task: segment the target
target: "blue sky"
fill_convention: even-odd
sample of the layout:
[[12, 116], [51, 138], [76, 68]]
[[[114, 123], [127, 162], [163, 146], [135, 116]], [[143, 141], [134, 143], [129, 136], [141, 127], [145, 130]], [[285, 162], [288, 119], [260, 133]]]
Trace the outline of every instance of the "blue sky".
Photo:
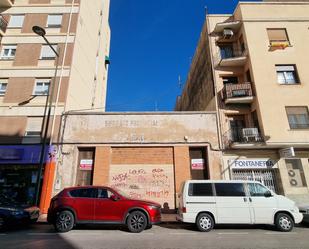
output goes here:
[[172, 111], [174, 107], [176, 98], [182, 92], [178, 82], [179, 75], [183, 84], [185, 83], [191, 60], [195, 50], [205, 17], [205, 5], [210, 13], [232, 13], [238, 1], [232, 0], [111, 0], [110, 14], [111, 38], [111, 47], [110, 56], [111, 64], [109, 68], [106, 111]]

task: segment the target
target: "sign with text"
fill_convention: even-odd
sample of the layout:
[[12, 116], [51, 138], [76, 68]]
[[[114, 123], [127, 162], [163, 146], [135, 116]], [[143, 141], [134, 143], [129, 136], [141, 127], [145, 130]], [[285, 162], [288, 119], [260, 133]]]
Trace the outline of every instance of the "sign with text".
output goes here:
[[268, 158], [264, 159], [241, 159], [229, 160], [229, 165], [231, 168], [244, 169], [263, 169], [270, 168], [274, 167], [275, 163], [274, 161]]
[[82, 159], [80, 162], [80, 170], [92, 170], [93, 166], [93, 160], [91, 159]]
[[203, 170], [205, 167], [205, 160], [203, 159], [191, 159], [191, 166], [192, 170]]

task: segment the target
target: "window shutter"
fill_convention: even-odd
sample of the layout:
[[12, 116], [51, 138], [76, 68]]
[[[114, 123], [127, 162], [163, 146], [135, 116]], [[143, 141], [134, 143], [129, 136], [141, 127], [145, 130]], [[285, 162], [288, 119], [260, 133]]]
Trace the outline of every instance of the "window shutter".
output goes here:
[[288, 115], [299, 115], [308, 114], [308, 111], [306, 107], [286, 107], [286, 111]]
[[10, 20], [8, 26], [9, 27], [22, 27], [24, 19], [24, 15], [12, 15], [10, 18]]
[[270, 41], [288, 41], [287, 32], [286, 34], [286, 29], [267, 29], [268, 36]]
[[61, 26], [62, 20], [62, 15], [48, 15], [48, 19], [47, 24], [48, 22], [48, 27], [57, 27]]

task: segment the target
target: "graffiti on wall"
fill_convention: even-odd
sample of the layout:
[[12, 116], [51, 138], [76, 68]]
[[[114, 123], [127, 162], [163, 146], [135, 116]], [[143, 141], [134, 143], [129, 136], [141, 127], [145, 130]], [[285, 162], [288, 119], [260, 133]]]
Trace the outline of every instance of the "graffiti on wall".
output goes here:
[[111, 165], [110, 174], [110, 178], [109, 180], [111, 187], [122, 190], [125, 193], [132, 198], [141, 199], [145, 199], [154, 201], [160, 203], [164, 208], [174, 209], [174, 188], [173, 165]]

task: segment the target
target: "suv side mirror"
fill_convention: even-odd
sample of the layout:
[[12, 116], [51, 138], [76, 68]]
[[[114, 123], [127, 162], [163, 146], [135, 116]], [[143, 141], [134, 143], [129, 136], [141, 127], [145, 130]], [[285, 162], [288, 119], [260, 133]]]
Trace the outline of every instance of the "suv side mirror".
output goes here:
[[266, 191], [264, 194], [265, 197], [267, 198], [272, 197], [272, 193], [270, 191]]
[[110, 198], [110, 199], [114, 201], [118, 201], [119, 199], [119, 197], [115, 195], [111, 195]]

